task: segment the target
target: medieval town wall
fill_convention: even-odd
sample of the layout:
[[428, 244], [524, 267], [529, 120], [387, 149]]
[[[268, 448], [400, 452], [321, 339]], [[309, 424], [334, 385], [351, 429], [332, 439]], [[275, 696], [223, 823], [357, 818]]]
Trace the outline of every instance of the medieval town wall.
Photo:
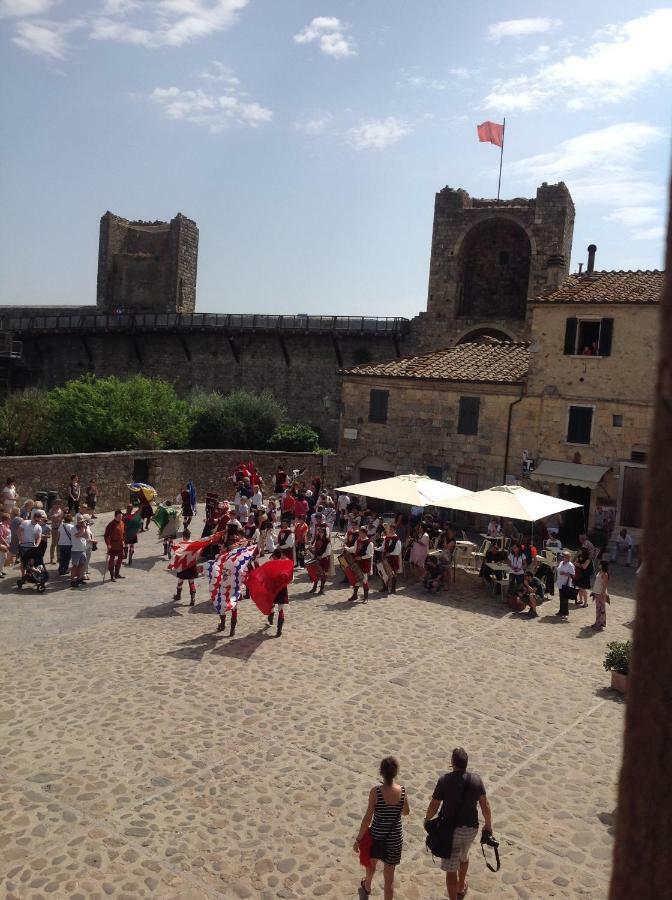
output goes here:
[[153, 451], [141, 449], [109, 453], [3, 457], [3, 470], [7, 477], [15, 477], [19, 498], [34, 497], [40, 490], [56, 490], [65, 498], [71, 475], [78, 474], [83, 490], [91, 477], [97, 481], [99, 493], [98, 509], [106, 511], [128, 502], [129, 494], [126, 484], [133, 482], [138, 463], [146, 473], [144, 479], [156, 488], [159, 500], [174, 499], [190, 478], [194, 481], [199, 501], [203, 503], [206, 492], [213, 491], [223, 498], [233, 497], [232, 483], [229, 479], [238, 463], [252, 459], [265, 480], [264, 493], [272, 492], [274, 484], [272, 477], [280, 464], [290, 473], [295, 469], [303, 472], [301, 478], [309, 481], [319, 475], [325, 485], [335, 485], [336, 457], [318, 454], [239, 450], [217, 450]]

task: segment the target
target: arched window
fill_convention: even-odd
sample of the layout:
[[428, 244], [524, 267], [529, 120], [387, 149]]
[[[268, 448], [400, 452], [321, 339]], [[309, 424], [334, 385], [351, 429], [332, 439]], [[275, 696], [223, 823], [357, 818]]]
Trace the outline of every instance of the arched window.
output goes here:
[[464, 239], [461, 255], [458, 315], [471, 318], [495, 318], [524, 319], [526, 314], [531, 253], [530, 241], [524, 229], [511, 220], [504, 218], [494, 218], [475, 226]]

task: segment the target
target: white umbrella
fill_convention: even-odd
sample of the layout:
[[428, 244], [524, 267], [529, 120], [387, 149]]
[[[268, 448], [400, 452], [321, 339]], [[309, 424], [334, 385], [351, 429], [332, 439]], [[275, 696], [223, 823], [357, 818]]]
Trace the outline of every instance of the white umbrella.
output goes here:
[[532, 522], [572, 508], [579, 508], [580, 504], [532, 491], [517, 485], [503, 485], [472, 493], [464, 497], [456, 497], [452, 502], [436, 502], [435, 505], [451, 508], [457, 510]]
[[472, 493], [468, 490], [432, 479], [427, 476], [412, 474], [408, 474], [335, 488], [336, 491], [420, 507], [424, 507], [432, 505], [451, 508], [451, 498], [459, 498]]

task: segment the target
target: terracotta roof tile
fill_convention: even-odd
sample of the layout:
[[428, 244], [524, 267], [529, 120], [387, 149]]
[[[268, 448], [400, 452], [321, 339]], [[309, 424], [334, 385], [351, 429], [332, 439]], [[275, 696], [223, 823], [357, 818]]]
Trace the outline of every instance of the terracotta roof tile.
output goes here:
[[648, 271], [599, 271], [570, 275], [560, 287], [537, 298], [537, 303], [585, 303], [608, 304], [612, 303], [631, 304], [654, 304], [659, 302], [662, 292], [665, 272], [657, 270]]
[[520, 383], [527, 373], [529, 366], [529, 343], [502, 342], [490, 339], [483, 342], [467, 343], [417, 356], [406, 357], [379, 363], [365, 364], [343, 371], [345, 375], [423, 379], [437, 379], [462, 382], [474, 382], [504, 384]]

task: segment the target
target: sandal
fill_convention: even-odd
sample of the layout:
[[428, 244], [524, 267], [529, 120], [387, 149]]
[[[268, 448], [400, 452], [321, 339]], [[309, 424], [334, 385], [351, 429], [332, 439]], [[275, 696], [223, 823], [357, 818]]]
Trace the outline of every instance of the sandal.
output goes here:
[[366, 889], [363, 878], [360, 883], [360, 887], [363, 892], [368, 897], [371, 893], [371, 891]]
[[463, 892], [458, 892], [457, 896], [458, 900], [463, 900], [463, 899], [466, 895], [468, 891], [468, 887], [469, 887], [468, 883], [469, 882], [465, 883], [465, 887]]

